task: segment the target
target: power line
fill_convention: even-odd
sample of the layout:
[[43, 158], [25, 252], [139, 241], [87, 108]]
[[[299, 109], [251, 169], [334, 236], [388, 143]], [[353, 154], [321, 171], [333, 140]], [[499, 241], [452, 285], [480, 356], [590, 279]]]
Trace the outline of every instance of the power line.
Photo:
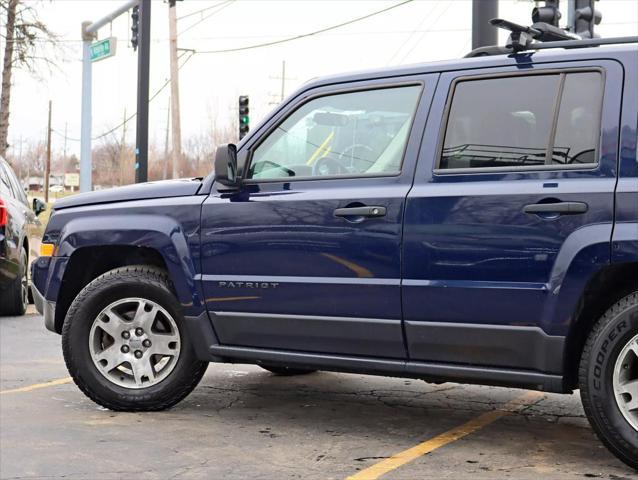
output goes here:
[[211, 54], [233, 52], [259, 48], [281, 44], [320, 34], [325, 32], [343, 27], [381, 14], [397, 8], [406, 4], [413, 2], [415, 0], [405, 0], [397, 4], [375, 12], [373, 12], [364, 16], [355, 18], [342, 23], [307, 33], [269, 42], [241, 47], [237, 47], [228, 49], [198, 51], [197, 53], [206, 54]]
[[[402, 57], [400, 63], [403, 63], [410, 55], [414, 50], [422, 41], [426, 37], [428, 33], [428, 29], [425, 29], [425, 31], [413, 45], [411, 49]], [[438, 15], [434, 21], [430, 23], [430, 27], [438, 23], [438, 21], [442, 18], [452, 5], [451, 3], [447, 3], [443, 9]]]
[[[93, 141], [101, 139], [111, 134], [121, 128], [127, 123], [136, 117], [138, 113], [134, 113], [116, 126], [110, 129], [102, 134], [92, 138], [91, 140]], [[170, 82], [170, 79], [167, 79], [162, 85], [149, 99], [149, 103], [153, 100], [167, 87]], [[55, 134], [67, 140], [72, 141], [79, 142], [82, 140], [80, 139], [66, 136], [66, 135], [53, 129], [52, 130]], [[189, 51], [183, 53], [190, 53], [190, 56], [177, 68], [180, 69], [194, 56], [195, 52]]]
[[[427, 11], [423, 17], [416, 28], [410, 32], [410, 33], [403, 43], [399, 47], [385, 65], [390, 65], [395, 58], [399, 53], [409, 42], [417, 32], [425, 23], [427, 19], [430, 15], [432, 11]], [[438, 2], [434, 7], [435, 9], [438, 5]]]
[[197, 15], [214, 8], [218, 7], [222, 4], [226, 3], [230, 0], [224, 0], [217, 3], [215, 4], [201, 9], [197, 11], [189, 13], [177, 18], [178, 21], [193, 16]]
[[238, 0], [227, 0], [221, 4], [218, 4], [219, 8], [215, 10], [208, 15], [202, 18], [196, 22], [192, 24], [179, 33], [180, 36], [206, 20], [211, 17], [215, 15], [231, 5]]

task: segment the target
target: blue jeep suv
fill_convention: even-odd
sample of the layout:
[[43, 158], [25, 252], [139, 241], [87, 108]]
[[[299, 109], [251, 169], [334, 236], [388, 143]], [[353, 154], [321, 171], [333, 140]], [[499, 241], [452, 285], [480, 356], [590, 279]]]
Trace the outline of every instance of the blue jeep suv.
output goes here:
[[33, 263], [34, 296], [48, 329], [61, 334], [65, 361], [78, 387], [95, 402], [114, 410], [144, 411], [166, 409], [183, 399], [200, 381], [209, 362], [254, 363], [278, 374], [299, 374], [317, 369], [513, 387], [568, 393], [579, 388], [586, 413], [603, 442], [624, 462], [638, 469], [638, 49], [636, 44], [570, 49], [552, 47], [322, 78], [304, 85], [238, 145], [218, 147], [214, 173], [206, 178], [150, 183], [79, 195], [58, 201], [43, 238], [51, 253]]

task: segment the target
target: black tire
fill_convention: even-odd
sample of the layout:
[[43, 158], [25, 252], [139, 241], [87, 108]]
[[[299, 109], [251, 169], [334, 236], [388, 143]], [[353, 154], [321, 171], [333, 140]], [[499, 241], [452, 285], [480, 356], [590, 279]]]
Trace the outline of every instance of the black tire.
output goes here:
[[[22, 249], [20, 256], [18, 270], [18, 275], [15, 279], [4, 291], [0, 291], [0, 315], [15, 316], [21, 316], [25, 314], [28, 303], [28, 294], [29, 290], [27, 273], [28, 269], [26, 250]], [[22, 289], [26, 284], [26, 291]]]
[[638, 333], [638, 292], [634, 292], [613, 305], [597, 322], [590, 333], [583, 350], [579, 371], [579, 381], [581, 396], [585, 412], [594, 430], [602, 441], [614, 455], [631, 467], [638, 470], [638, 430], [633, 427], [622, 413], [616, 399], [613, 387], [614, 370], [618, 358], [624, 348]]
[[[208, 363], [199, 361], [196, 356], [184, 325], [180, 307], [172, 291], [170, 282], [166, 273], [162, 269], [146, 266], [129, 266], [112, 270], [102, 275], [91, 282], [77, 295], [67, 313], [62, 330], [62, 344], [64, 357], [69, 373], [83, 393], [95, 402], [109, 409], [119, 411], [158, 411], [172, 407], [187, 396], [197, 385], [205, 373]], [[109, 380], [98, 371], [91, 357], [89, 349], [89, 335], [92, 323], [101, 310], [113, 302], [130, 296], [135, 296], [151, 300], [162, 306], [174, 319], [180, 334], [181, 350], [174, 368], [161, 382], [144, 388], [132, 389], [117, 385]]]
[[281, 376], [287, 376], [304, 375], [313, 373], [318, 370], [312, 369], [295, 368], [283, 366], [265, 365], [260, 365], [260, 367], [276, 375]]

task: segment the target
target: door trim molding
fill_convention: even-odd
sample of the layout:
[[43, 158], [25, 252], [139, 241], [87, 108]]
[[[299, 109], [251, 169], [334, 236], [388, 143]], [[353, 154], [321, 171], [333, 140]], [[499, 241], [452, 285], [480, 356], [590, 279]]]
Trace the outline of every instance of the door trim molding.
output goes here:
[[217, 281], [238, 283], [236, 282], [271, 283], [297, 283], [320, 284], [353, 284], [376, 285], [394, 285], [399, 286], [402, 282], [397, 278], [375, 278], [353, 277], [335, 277], [293, 276], [272, 276], [236, 275], [219, 275], [199, 274], [194, 277], [196, 281], [212, 282]]
[[234, 345], [248, 347], [290, 350], [332, 354], [359, 355], [374, 357], [402, 359], [407, 357], [403, 337], [402, 319], [320, 316], [241, 312], [215, 311], [210, 316], [220, 343], [224, 345]]
[[410, 359], [427, 362], [441, 362], [472, 365], [493, 368], [515, 368], [558, 374], [563, 372], [565, 337], [547, 335], [541, 328], [533, 326], [521, 326], [419, 321], [405, 320], [405, 331]]

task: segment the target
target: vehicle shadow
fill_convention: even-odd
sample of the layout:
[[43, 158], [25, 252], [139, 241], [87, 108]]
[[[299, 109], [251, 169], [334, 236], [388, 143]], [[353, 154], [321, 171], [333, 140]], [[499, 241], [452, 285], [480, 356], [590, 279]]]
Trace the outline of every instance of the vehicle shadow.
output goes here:
[[[212, 421], [221, 421], [252, 428], [275, 448], [284, 437], [311, 438], [313, 445], [345, 444], [348, 450], [346, 462], [363, 467], [416, 445], [463, 424], [524, 394], [524, 390], [453, 384], [432, 385], [419, 380], [341, 374], [324, 372], [294, 377], [278, 377], [256, 367], [212, 365], [203, 382], [191, 396], [171, 412], [176, 415], [192, 415]], [[487, 478], [493, 478], [496, 472], [514, 474], [519, 478], [533, 477], [539, 474], [566, 472], [597, 476], [601, 472], [627, 478], [628, 469], [602, 446], [587, 423], [577, 395], [545, 394], [538, 402], [527, 405], [444, 449], [437, 455], [427, 455], [428, 466], [445, 468], [449, 462], [460, 462], [478, 475], [485, 474]]]

